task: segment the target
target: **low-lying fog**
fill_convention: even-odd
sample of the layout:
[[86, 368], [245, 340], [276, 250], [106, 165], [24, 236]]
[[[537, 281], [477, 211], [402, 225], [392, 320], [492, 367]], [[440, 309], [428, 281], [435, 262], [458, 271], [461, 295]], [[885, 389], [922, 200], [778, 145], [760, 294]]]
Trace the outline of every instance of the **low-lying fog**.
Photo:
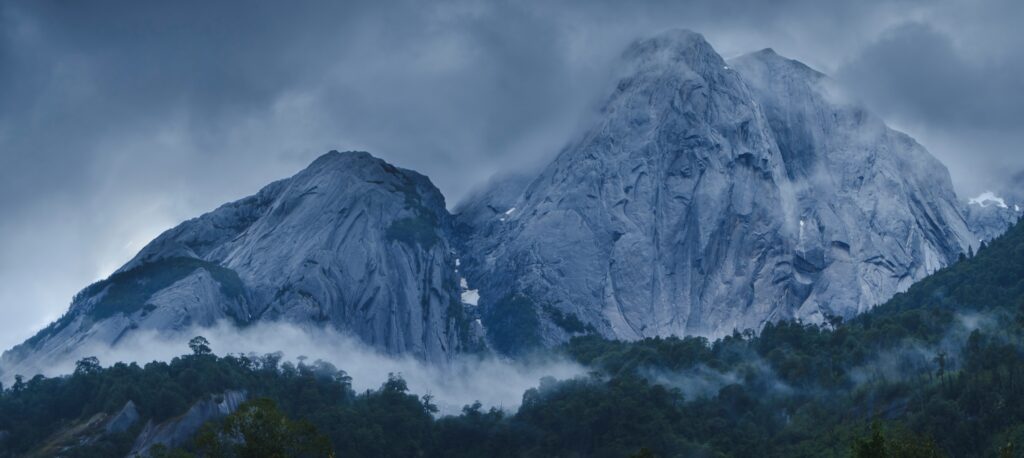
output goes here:
[[[553, 355], [514, 360], [492, 356], [485, 357], [470, 355], [456, 357], [447, 367], [434, 366], [412, 358], [385, 355], [348, 336], [332, 330], [311, 330], [284, 323], [260, 323], [243, 329], [224, 323], [210, 328], [195, 328], [174, 336], [137, 330], [113, 346], [86, 345], [60, 363], [41, 371], [46, 377], [72, 373], [76, 361], [86, 356], [97, 356], [104, 367], [117, 362], [135, 362], [141, 365], [155, 360], [168, 361], [177, 356], [190, 353], [187, 342], [191, 337], [200, 335], [208, 339], [215, 354], [252, 354], [260, 355], [281, 351], [284, 356], [282, 360], [296, 362], [301, 355], [307, 357], [309, 363], [318, 359], [331, 363], [352, 377], [352, 386], [358, 392], [379, 388], [387, 379], [389, 373], [400, 374], [413, 394], [433, 396], [433, 401], [443, 414], [457, 414], [464, 405], [479, 401], [486, 407], [495, 407], [514, 412], [520, 405], [524, 391], [539, 384], [541, 377], [549, 376], [559, 379], [571, 378], [586, 373], [581, 366], [564, 358]], [[3, 374], [10, 378], [15, 374]]]

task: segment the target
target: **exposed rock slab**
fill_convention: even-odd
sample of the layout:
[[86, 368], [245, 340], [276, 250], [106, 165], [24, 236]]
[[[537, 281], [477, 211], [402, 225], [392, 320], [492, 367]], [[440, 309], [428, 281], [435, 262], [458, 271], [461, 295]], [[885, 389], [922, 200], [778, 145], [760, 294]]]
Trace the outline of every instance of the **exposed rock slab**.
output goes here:
[[137, 438], [128, 457], [145, 457], [155, 445], [162, 445], [168, 448], [172, 448], [182, 445], [193, 438], [200, 428], [209, 421], [218, 419], [228, 415], [237, 410], [240, 405], [246, 401], [247, 396], [244, 391], [228, 391], [223, 394], [199, 401], [192, 405], [186, 413], [182, 415], [158, 424], [149, 420]]

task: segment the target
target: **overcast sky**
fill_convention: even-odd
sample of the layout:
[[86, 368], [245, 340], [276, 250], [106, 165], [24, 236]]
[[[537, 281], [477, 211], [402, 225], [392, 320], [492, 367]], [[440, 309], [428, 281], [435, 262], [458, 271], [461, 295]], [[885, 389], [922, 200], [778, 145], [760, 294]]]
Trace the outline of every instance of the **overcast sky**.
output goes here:
[[495, 172], [550, 157], [567, 141], [596, 102], [608, 93], [612, 63], [630, 41], [678, 26], [698, 31], [726, 58], [768, 47], [840, 79], [893, 126], [910, 133], [948, 165], [962, 198], [993, 187], [1024, 167], [1024, 156], [1018, 149], [1024, 137], [1024, 47], [1020, 46], [1024, 1], [856, 1], [788, 0], [770, 1], [517, 1], [145, 2], [61, 2], [0, 0], [0, 315], [0, 349], [18, 343], [61, 314], [76, 291], [112, 272], [161, 231], [226, 202], [251, 194], [270, 181], [292, 175], [328, 149], [360, 149], [430, 176], [452, 204]]

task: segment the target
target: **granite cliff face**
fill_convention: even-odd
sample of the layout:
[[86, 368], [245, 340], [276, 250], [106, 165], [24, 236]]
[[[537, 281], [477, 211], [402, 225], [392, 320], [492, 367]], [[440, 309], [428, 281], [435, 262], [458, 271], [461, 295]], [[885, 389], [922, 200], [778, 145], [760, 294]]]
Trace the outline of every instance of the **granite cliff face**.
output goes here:
[[769, 49], [735, 59], [730, 64], [744, 76], [769, 120], [786, 165], [788, 182], [795, 194], [799, 229], [796, 238], [790, 240], [793, 252], [794, 282], [796, 317], [811, 318], [826, 313], [848, 316], [880, 303], [930, 273], [954, 261], [972, 243], [972, 235], [963, 218], [947, 169], [909, 136], [893, 130], [861, 106], [849, 101], [825, 76], [796, 61], [785, 59]]
[[448, 242], [451, 222], [442, 195], [425, 176], [392, 166], [367, 154], [330, 152], [293, 177], [269, 185], [255, 195], [224, 206], [163, 233], [108, 279], [90, 286], [76, 296], [67, 315], [28, 341], [3, 355], [2, 365], [7, 373], [29, 373], [90, 344], [114, 345], [129, 333], [145, 330], [168, 332], [230, 320], [241, 326], [259, 320], [281, 320], [309, 326], [330, 326], [356, 336], [373, 347], [390, 354], [408, 354], [432, 362], [442, 362], [473, 344], [472, 324], [461, 302], [454, 254]]
[[933, 271], [954, 261], [973, 239], [962, 217], [946, 169], [908, 136], [894, 131], [831, 88], [826, 76], [767, 50], [725, 62], [698, 33], [674, 31], [633, 45], [624, 56], [626, 72], [602, 109], [600, 121], [573, 142], [515, 198], [490, 191], [501, 199], [473, 198], [456, 211], [465, 235], [462, 260], [470, 286], [480, 291], [485, 326], [492, 344], [507, 351], [539, 343], [550, 345], [587, 331], [624, 339], [671, 335], [717, 336], [787, 318], [820, 320], [829, 315], [851, 316], [881, 302]]

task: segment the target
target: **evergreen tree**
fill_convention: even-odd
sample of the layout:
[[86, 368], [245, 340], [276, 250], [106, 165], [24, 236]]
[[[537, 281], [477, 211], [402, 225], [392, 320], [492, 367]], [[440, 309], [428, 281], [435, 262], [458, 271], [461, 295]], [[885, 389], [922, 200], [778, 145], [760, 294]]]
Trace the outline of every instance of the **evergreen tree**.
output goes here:
[[203, 456], [230, 458], [276, 458], [325, 457], [332, 456], [330, 444], [326, 437], [320, 435], [312, 424], [306, 421], [294, 421], [286, 417], [271, 399], [261, 398], [244, 404], [218, 424], [208, 424], [199, 434], [196, 440], [197, 448]]
[[208, 340], [202, 336], [196, 336], [189, 341], [188, 346], [192, 351], [194, 355], [199, 356], [204, 355], [208, 355], [212, 353]]

